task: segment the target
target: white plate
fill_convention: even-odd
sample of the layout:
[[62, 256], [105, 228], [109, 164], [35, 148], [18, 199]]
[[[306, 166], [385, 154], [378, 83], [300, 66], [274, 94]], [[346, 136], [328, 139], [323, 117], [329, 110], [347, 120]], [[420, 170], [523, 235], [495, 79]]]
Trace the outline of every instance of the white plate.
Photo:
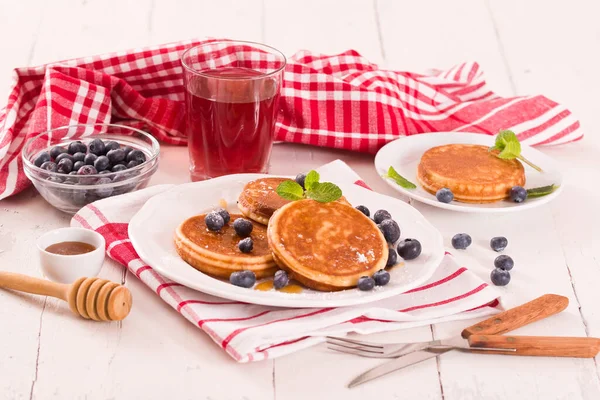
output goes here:
[[561, 186], [552, 193], [541, 197], [528, 199], [522, 203], [515, 203], [507, 200], [486, 204], [473, 204], [456, 202], [444, 203], [437, 201], [436, 197], [422, 188], [417, 181], [417, 167], [421, 157], [425, 151], [433, 147], [448, 144], [458, 143], [463, 144], [476, 144], [490, 146], [494, 145], [494, 137], [482, 134], [455, 132], [442, 132], [415, 135], [399, 139], [389, 143], [379, 150], [375, 158], [375, 167], [380, 176], [386, 173], [389, 167], [393, 166], [400, 175], [417, 185], [417, 189], [405, 189], [389, 179], [383, 178], [391, 187], [415, 200], [445, 209], [464, 212], [492, 213], [497, 212], [512, 212], [525, 210], [547, 203], [558, 196], [563, 186], [563, 178], [558, 164], [548, 156], [529, 146], [522, 144], [522, 155], [542, 169], [542, 174], [524, 163], [526, 178], [526, 189], [546, 186], [552, 184]]
[[191, 216], [203, 213], [218, 207], [221, 199], [227, 201], [229, 212], [238, 212], [236, 201], [243, 187], [248, 181], [267, 176], [258, 174], [241, 174], [226, 176], [205, 181], [180, 185], [149, 200], [129, 223], [129, 235], [135, 249], [144, 261], [162, 275], [188, 287], [219, 297], [243, 302], [284, 307], [330, 307], [347, 306], [371, 302], [399, 294], [419, 286], [431, 277], [443, 258], [444, 252], [442, 236], [417, 210], [400, 200], [373, 192], [353, 184], [340, 185], [345, 197], [354, 205], [365, 205], [371, 210], [386, 209], [399, 224], [403, 238], [417, 238], [421, 243], [424, 251], [417, 259], [405, 262], [404, 266], [391, 269], [391, 280], [388, 285], [366, 292], [354, 289], [337, 292], [319, 292], [306, 289], [301, 294], [292, 294], [273, 291], [259, 291], [237, 287], [225, 281], [211, 277], [191, 267], [178, 256], [173, 241], [174, 231], [180, 223]]

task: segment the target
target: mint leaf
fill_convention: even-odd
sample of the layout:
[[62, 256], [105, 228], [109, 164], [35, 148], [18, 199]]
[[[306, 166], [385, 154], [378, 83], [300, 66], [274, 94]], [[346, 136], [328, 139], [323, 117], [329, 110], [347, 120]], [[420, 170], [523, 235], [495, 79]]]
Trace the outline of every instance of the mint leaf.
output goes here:
[[387, 173], [383, 175], [384, 178], [388, 178], [391, 179], [400, 186], [407, 189], [413, 189], [417, 187], [415, 184], [409, 181], [403, 177], [391, 166], [390, 166]]
[[518, 159], [540, 172], [542, 172], [542, 169], [523, 157], [521, 154], [521, 145], [515, 133], [509, 130], [503, 130], [496, 136], [495, 145], [489, 148], [490, 151], [496, 150], [499, 152], [495, 155], [501, 159]]
[[319, 183], [315, 182], [310, 190], [305, 191], [307, 197], [317, 201], [323, 203], [331, 202], [337, 200], [342, 196], [342, 192], [340, 188], [336, 185], [332, 183], [328, 182]]
[[304, 185], [306, 190], [310, 190], [313, 188], [314, 184], [319, 182], [320, 177], [319, 173], [314, 170], [311, 170], [306, 176]]
[[558, 188], [558, 187], [560, 187], [553, 184], [551, 185], [529, 189], [527, 189], [527, 196], [528, 198], [532, 198], [541, 197], [550, 194]]
[[304, 191], [302, 187], [296, 182], [292, 180], [287, 180], [278, 185], [276, 189], [277, 194], [281, 197], [285, 199], [294, 201], [299, 200], [304, 198]]

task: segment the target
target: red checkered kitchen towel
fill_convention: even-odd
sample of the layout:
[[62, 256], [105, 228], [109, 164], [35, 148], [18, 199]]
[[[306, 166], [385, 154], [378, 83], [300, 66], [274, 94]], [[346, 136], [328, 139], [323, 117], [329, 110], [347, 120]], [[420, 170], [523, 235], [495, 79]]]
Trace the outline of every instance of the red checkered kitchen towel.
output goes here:
[[[83, 208], [72, 218], [71, 225], [92, 229], [102, 234], [106, 240], [107, 254], [125, 267], [178, 312], [209, 335], [213, 340], [238, 362], [256, 361], [281, 356], [323, 342], [326, 335], [344, 335], [351, 332], [366, 334], [426, 325], [446, 321], [482, 317], [499, 312], [498, 292], [460, 264], [448, 253], [430, 280], [420, 287], [403, 294], [377, 302], [359, 306], [335, 308], [288, 309], [241, 303], [218, 298], [192, 290], [163, 277], [140, 259], [128, 237], [128, 222], [150, 197], [170, 189], [174, 185], [160, 185], [131, 193], [98, 201]], [[357, 174], [344, 163], [339, 160], [317, 169], [325, 181], [362, 183]]]
[[[276, 135], [277, 140], [367, 152], [374, 152], [383, 145], [399, 136], [438, 131], [467, 131], [493, 135], [501, 129], [513, 129], [526, 144], [560, 144], [580, 139], [582, 135], [577, 119], [565, 108], [544, 96], [499, 97], [488, 88], [477, 63], [464, 63], [447, 70], [423, 74], [385, 70], [369, 62], [354, 51], [328, 56], [303, 51], [290, 58], [285, 71]], [[20, 153], [26, 138], [49, 129], [72, 124], [119, 122], [133, 124], [151, 132], [161, 141], [171, 144], [185, 144], [182, 72], [179, 60], [182, 51], [202, 41], [188, 41], [165, 45], [76, 59], [35, 67], [18, 68], [14, 72], [14, 82], [6, 107], [0, 110], [0, 200], [25, 189], [29, 183], [23, 172]]]

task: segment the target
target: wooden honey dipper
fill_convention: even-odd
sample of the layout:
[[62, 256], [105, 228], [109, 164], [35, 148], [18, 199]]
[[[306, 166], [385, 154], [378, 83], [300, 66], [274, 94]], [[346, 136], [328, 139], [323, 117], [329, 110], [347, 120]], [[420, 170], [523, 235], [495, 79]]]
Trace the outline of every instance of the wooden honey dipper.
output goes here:
[[67, 301], [72, 312], [84, 318], [99, 321], [119, 321], [124, 319], [129, 313], [132, 306], [132, 297], [128, 288], [113, 282], [95, 277], [89, 278], [83, 277], [70, 284], [63, 284], [15, 273], [5, 272], [0, 272], [0, 287], [35, 294], [50, 296]]

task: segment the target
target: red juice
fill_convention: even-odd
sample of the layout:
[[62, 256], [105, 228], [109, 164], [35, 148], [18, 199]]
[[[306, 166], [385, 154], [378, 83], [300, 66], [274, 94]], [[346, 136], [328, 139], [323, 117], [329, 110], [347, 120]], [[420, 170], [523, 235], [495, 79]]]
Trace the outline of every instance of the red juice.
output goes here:
[[185, 82], [186, 92], [187, 131], [190, 159], [190, 173], [194, 181], [206, 179], [234, 173], [266, 173], [274, 136], [274, 127], [277, 111], [279, 95], [279, 80], [265, 76], [261, 72], [245, 68], [224, 67], [219, 69], [205, 70], [194, 76], [188, 77]]

